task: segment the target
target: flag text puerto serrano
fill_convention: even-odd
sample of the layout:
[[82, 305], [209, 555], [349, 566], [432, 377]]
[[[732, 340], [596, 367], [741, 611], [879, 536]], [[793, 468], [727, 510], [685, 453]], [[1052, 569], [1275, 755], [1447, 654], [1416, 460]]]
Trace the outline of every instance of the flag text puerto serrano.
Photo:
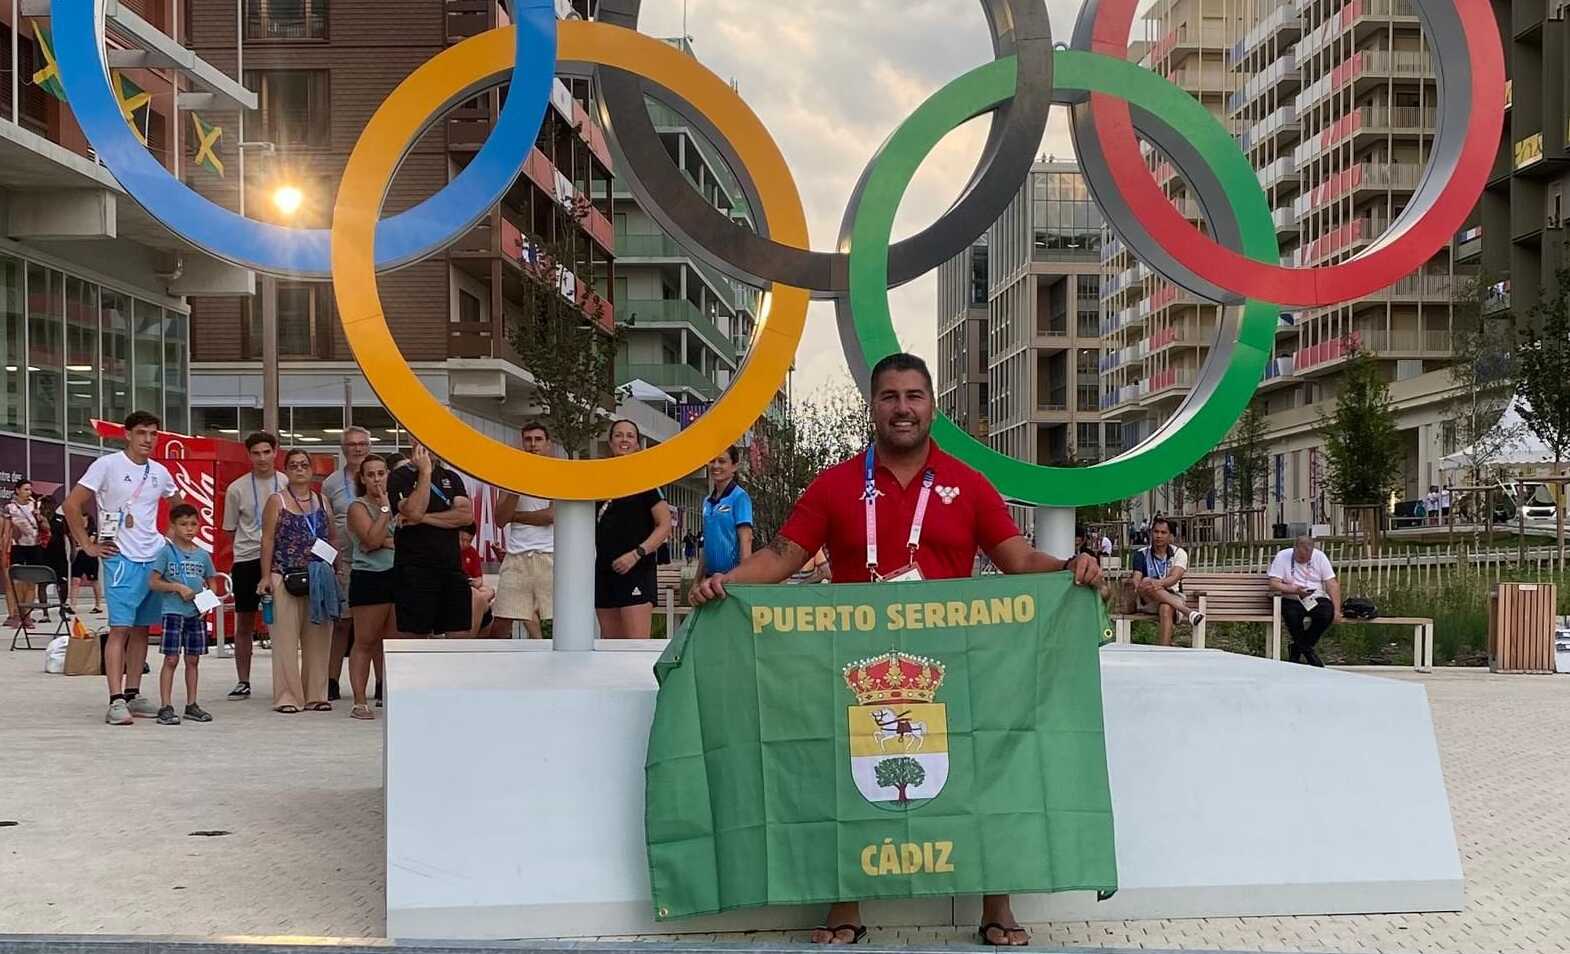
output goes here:
[[[985, 599], [892, 603], [885, 606], [882, 627], [890, 631], [1028, 623], [1036, 616], [1035, 596], [1027, 593], [1014, 596]], [[879, 627], [878, 612], [872, 604], [837, 604], [826, 606], [777, 606], [755, 605], [751, 608], [753, 634], [800, 632], [871, 632]]]

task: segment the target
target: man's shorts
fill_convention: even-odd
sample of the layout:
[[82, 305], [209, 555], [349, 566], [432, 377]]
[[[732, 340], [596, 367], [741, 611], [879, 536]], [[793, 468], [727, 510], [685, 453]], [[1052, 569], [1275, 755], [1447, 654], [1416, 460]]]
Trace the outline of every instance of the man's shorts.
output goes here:
[[260, 605], [260, 596], [257, 592], [257, 587], [260, 581], [260, 558], [253, 560], [234, 562], [231, 571], [232, 591], [236, 613], [256, 613]]
[[183, 652], [188, 656], [205, 655], [208, 651], [207, 632], [203, 618], [199, 615], [195, 616], [187, 616], [172, 614], [163, 614], [161, 624], [161, 635], [160, 652], [166, 656], [179, 656]]
[[457, 567], [439, 569], [408, 564], [395, 567], [398, 586], [395, 603], [397, 629], [400, 633], [419, 636], [467, 632], [471, 627], [471, 590], [468, 579]]
[[617, 574], [608, 563], [596, 565], [595, 596], [596, 609], [620, 608], [655, 603], [657, 599], [657, 563], [651, 555], [640, 561], [628, 574]]
[[163, 594], [150, 591], [150, 581], [154, 565], [151, 561], [144, 563], [132, 561], [119, 554], [102, 558], [103, 585], [107, 604], [109, 626], [114, 627], [137, 627], [150, 626], [160, 621], [163, 602]]
[[334, 564], [334, 571], [339, 590], [340, 619], [347, 620], [351, 618], [349, 598], [351, 575], [351, 560], [348, 547], [344, 547], [339, 553]]
[[544, 551], [529, 551], [506, 555], [499, 570], [497, 593], [492, 609], [495, 616], [502, 619], [524, 620], [529, 619], [551, 620], [553, 615], [553, 553]]
[[[1158, 612], [1161, 605], [1166, 605], [1145, 600], [1142, 597], [1137, 600], [1138, 612], [1154, 614]], [[1168, 591], [1186, 600], [1180, 582], [1168, 588]]]

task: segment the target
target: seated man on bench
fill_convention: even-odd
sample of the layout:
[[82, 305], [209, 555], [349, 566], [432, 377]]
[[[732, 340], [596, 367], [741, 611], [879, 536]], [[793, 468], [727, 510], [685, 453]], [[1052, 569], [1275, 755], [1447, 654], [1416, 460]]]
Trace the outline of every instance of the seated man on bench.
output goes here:
[[1185, 618], [1192, 627], [1203, 620], [1203, 614], [1188, 611], [1180, 583], [1187, 566], [1187, 555], [1184, 549], [1173, 544], [1171, 526], [1167, 518], [1157, 516], [1150, 526], [1150, 545], [1136, 551], [1133, 558], [1132, 577], [1140, 611], [1157, 613], [1159, 632], [1158, 641], [1161, 646], [1172, 646], [1172, 631], [1175, 619]]

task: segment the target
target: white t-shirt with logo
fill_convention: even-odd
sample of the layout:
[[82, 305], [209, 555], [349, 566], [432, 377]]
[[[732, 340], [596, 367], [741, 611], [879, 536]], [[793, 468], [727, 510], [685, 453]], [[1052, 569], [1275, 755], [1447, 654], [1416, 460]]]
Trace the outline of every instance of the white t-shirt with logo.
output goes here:
[[[505, 529], [505, 547], [508, 554], [531, 552], [553, 553], [554, 545], [554, 528], [550, 525], [538, 525], [509, 522]], [[516, 512], [526, 512], [543, 510], [551, 506], [551, 501], [527, 495], [519, 495]]]
[[1294, 548], [1288, 548], [1278, 552], [1267, 573], [1271, 578], [1306, 588], [1310, 594], [1326, 593], [1325, 581], [1335, 578], [1336, 574], [1323, 551], [1315, 549], [1307, 564], [1296, 562]]
[[129, 517], [129, 527], [124, 516], [115, 543], [121, 555], [134, 562], [144, 563], [153, 561], [165, 546], [165, 539], [158, 529], [158, 508], [160, 499], [176, 496], [178, 492], [172, 474], [159, 462], [150, 460], [143, 464], [135, 463], [122, 451], [95, 460], [77, 483], [95, 493], [100, 514], [120, 513]]

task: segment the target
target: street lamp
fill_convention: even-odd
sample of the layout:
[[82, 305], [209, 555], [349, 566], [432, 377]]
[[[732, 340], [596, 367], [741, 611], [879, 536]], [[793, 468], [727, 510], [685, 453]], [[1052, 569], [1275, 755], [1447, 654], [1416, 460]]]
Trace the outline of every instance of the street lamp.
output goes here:
[[[261, 318], [263, 431], [278, 434], [279, 404], [279, 365], [277, 323], [277, 278], [264, 273], [261, 276]], [[291, 219], [301, 209], [305, 194], [294, 184], [283, 183], [274, 187], [271, 194], [273, 208], [281, 220]]]

